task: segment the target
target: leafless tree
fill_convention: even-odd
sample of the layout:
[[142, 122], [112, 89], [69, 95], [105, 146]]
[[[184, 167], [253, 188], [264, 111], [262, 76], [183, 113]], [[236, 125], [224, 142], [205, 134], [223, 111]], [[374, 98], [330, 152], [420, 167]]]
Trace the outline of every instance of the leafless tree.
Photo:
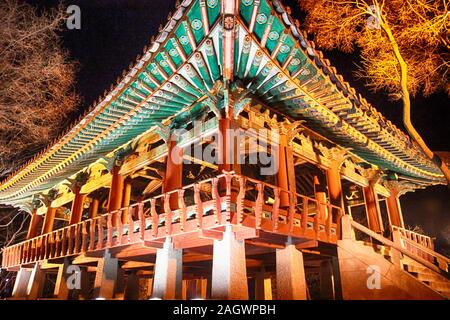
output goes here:
[[[20, 0], [1, 0], [0, 5], [0, 166], [0, 179], [5, 178], [58, 135], [66, 124], [80, 99], [74, 89], [75, 75], [77, 64], [69, 59], [68, 52], [62, 47], [60, 33], [63, 29], [65, 18], [65, 11], [62, 5], [51, 10], [39, 10]], [[29, 221], [28, 213], [0, 206], [0, 249], [24, 239]], [[0, 297], [11, 288], [13, 281], [12, 274], [0, 269]]]

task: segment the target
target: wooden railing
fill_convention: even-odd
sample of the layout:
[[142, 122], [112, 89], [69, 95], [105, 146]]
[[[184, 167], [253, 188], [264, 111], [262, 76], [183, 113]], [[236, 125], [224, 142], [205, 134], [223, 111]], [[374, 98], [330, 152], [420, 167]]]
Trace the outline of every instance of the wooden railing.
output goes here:
[[[185, 233], [222, 226], [227, 222], [239, 225], [287, 235], [307, 237], [330, 242], [336, 242], [339, 231], [339, 221], [341, 214], [341, 209], [328, 203], [321, 203], [315, 199], [285, 190], [267, 183], [232, 173], [225, 173], [145, 200], [117, 210], [53, 231], [3, 249], [2, 267], [9, 268], [42, 260], [58, 258], [134, 243], [161, 240], [168, 236], [175, 236]], [[177, 209], [170, 208], [171, 197], [176, 197], [178, 201]]]
[[342, 227], [342, 235], [343, 239], [349, 239], [356, 240], [354, 230], [357, 230], [377, 241], [382, 245], [389, 247], [391, 251], [392, 262], [401, 266], [401, 254], [405, 255], [426, 267], [436, 272], [440, 273], [444, 272], [448, 274], [449, 270], [450, 259], [436, 252], [429, 248], [425, 247], [418, 243], [412, 241], [408, 238], [403, 236], [398, 228], [393, 230], [393, 241], [390, 240], [362, 225], [354, 221], [348, 214], [342, 217], [341, 225]]

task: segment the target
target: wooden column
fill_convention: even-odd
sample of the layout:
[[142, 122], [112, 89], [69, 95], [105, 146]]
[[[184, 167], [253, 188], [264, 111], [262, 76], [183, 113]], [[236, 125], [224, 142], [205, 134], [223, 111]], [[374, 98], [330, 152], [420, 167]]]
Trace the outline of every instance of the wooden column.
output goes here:
[[96, 275], [94, 285], [94, 298], [110, 299], [114, 298], [114, 294], [117, 281], [118, 262], [117, 258], [112, 258], [109, 252], [106, 250], [104, 257], [99, 260], [97, 266]]
[[[132, 182], [131, 178], [127, 177], [124, 182], [124, 186], [122, 203], [122, 207], [125, 208], [129, 206], [131, 201], [132, 183]], [[128, 214], [127, 210], [125, 210], [122, 215], [122, 223], [126, 224], [127, 222], [128, 224]]]
[[[122, 202], [123, 191], [124, 181], [124, 177], [120, 173], [120, 166], [114, 165], [112, 172], [112, 177], [108, 203], [108, 212], [112, 212], [121, 208]], [[117, 222], [117, 213], [113, 213], [112, 220], [113, 226], [115, 226]]]
[[44, 234], [49, 233], [53, 231], [54, 219], [55, 221], [56, 208], [51, 207], [51, 202], [49, 205], [48, 203], [47, 211], [44, 218], [44, 221], [42, 229], [41, 234]]
[[277, 176], [278, 185], [283, 191], [280, 192], [280, 207], [285, 208], [289, 206], [289, 194], [284, 191], [289, 191], [289, 182], [287, 162], [286, 151], [287, 142], [287, 138], [285, 134], [280, 134], [280, 140], [278, 156], [279, 160], [279, 166]]
[[318, 175], [314, 176], [314, 186], [315, 198], [317, 201], [317, 209], [319, 216], [319, 221], [324, 224], [327, 218], [328, 212], [326, 204], [327, 203], [326, 186], [325, 182], [321, 178], [320, 179]]
[[277, 291], [278, 299], [283, 300], [307, 300], [307, 289], [302, 252], [297, 249], [294, 244], [287, 244], [285, 248], [276, 250], [276, 271]]
[[82, 219], [82, 215], [84, 207], [84, 202], [86, 195], [81, 193], [81, 186], [76, 185], [74, 188], [74, 199], [72, 203], [71, 215], [69, 224], [71, 225], [79, 223]]
[[[175, 139], [171, 137], [168, 143], [168, 155], [166, 159], [166, 169], [163, 181], [162, 189], [163, 193], [172, 191], [178, 189], [182, 188], [182, 169], [183, 149], [178, 147]], [[174, 210], [178, 209], [178, 194], [174, 193], [170, 195], [170, 208]]]
[[402, 213], [398, 194], [398, 190], [392, 189], [390, 195], [386, 200], [390, 222], [391, 225], [399, 227], [404, 228], [403, 216]]
[[99, 199], [98, 197], [94, 195], [92, 198], [92, 201], [89, 208], [89, 219], [93, 219], [93, 218], [97, 217], [98, 213], [99, 205]]
[[342, 187], [341, 183], [340, 168], [340, 164], [338, 160], [332, 159], [330, 164], [330, 168], [326, 172], [327, 181], [330, 200], [331, 204], [343, 208]]
[[42, 215], [38, 215], [37, 212], [37, 208], [36, 208], [32, 211], [31, 215], [31, 219], [27, 235], [26, 239], [28, 240], [37, 236], [38, 234], [38, 227], [42, 220]]
[[213, 256], [212, 283], [211, 294], [213, 299], [236, 300], [248, 300], [248, 290], [246, 266], [245, 245], [244, 241], [236, 239], [231, 225], [227, 225], [222, 240], [214, 240]]
[[377, 195], [374, 188], [374, 183], [370, 182], [368, 187], [364, 187], [364, 193], [365, 203], [368, 220], [368, 227], [372, 230], [378, 233], [382, 233], [383, 231], [381, 220], [380, 210]]
[[166, 238], [163, 248], [157, 250], [153, 283], [153, 287], [152, 298], [163, 299], [180, 299], [182, 294], [182, 249], [175, 249], [170, 238]]

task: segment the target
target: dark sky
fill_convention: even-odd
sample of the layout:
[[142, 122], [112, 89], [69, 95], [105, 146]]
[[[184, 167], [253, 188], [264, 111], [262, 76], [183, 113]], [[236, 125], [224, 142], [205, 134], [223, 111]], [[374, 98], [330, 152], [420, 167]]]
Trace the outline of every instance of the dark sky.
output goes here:
[[[80, 63], [77, 88], [83, 99], [82, 109], [87, 108], [104, 90], [108, 88], [129, 65], [150, 41], [150, 37], [157, 34], [159, 25], [166, 23], [169, 12], [174, 12], [175, 0], [65, 0], [66, 5], [76, 4], [81, 8], [81, 30], [67, 30], [62, 33], [64, 45], [69, 50], [72, 57]], [[446, 238], [450, 240], [450, 221], [449, 217], [450, 193], [446, 186], [436, 186], [410, 193], [401, 198], [405, 223], [411, 226], [420, 225], [426, 233], [441, 239]], [[412, 121], [432, 150], [450, 150], [450, 111], [448, 97], [442, 93], [426, 98], [420, 97], [413, 100]], [[401, 118], [401, 102], [389, 102], [383, 93], [373, 94], [368, 91], [361, 82], [354, 80], [352, 73], [358, 60], [356, 55], [348, 55], [338, 52], [324, 52], [324, 54], [351, 85], [391, 121], [403, 129]], [[27, 0], [27, 2], [43, 7], [54, 6], [59, 1], [51, 0]], [[284, 0], [284, 3], [293, 9], [293, 16], [301, 21], [303, 16], [296, 8], [296, 0]]]

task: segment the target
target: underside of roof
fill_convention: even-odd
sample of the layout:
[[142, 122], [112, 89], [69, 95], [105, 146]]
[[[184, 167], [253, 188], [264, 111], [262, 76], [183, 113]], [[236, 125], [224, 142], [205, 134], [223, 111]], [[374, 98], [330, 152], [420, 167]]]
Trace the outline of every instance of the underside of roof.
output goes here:
[[222, 89], [232, 90], [234, 86], [244, 88], [250, 96], [292, 119], [306, 120], [306, 126], [316, 131], [370, 163], [387, 170], [417, 179], [429, 184], [441, 183], [445, 181], [438, 167], [423, 154], [410, 140], [407, 136], [387, 120], [350, 87], [298, 28], [298, 24], [289, 15], [280, 1], [256, 0], [240, 0], [236, 9], [234, 46], [224, 48], [223, 39], [224, 24], [228, 23], [226, 15], [222, 14], [222, 5], [228, 0], [184, 0], [179, 6], [145, 53], [125, 75], [118, 85], [105, 96], [73, 127], [52, 145], [0, 184], [0, 203], [12, 203], [48, 189], [154, 127], [175, 116], [181, 117], [195, 106], [202, 106], [201, 101], [215, 92], [215, 84], [223, 81], [224, 50], [233, 50], [233, 81]]

